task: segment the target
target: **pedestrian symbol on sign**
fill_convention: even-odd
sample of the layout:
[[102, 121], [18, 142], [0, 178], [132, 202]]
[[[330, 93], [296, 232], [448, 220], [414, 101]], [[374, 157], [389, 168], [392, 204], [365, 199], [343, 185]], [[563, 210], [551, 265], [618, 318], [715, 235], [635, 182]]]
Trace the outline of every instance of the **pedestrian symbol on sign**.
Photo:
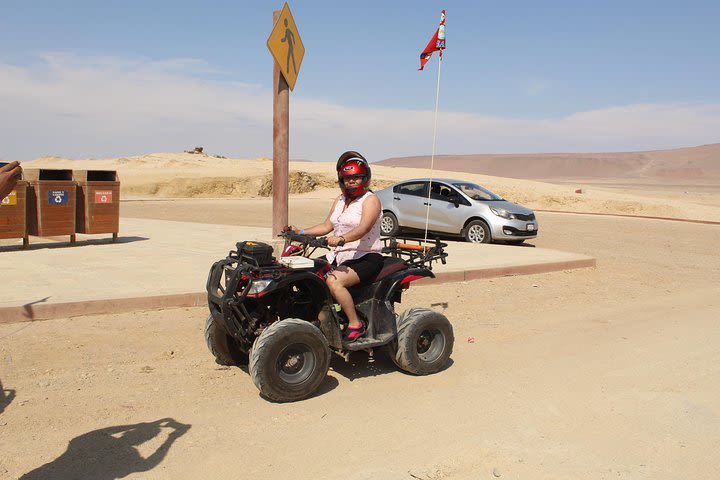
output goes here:
[[290, 61], [292, 57], [292, 65], [296, 75], [297, 75], [297, 68], [295, 62], [294, 49], [294, 45], [295, 41], [293, 32], [288, 26], [288, 20], [286, 17], [284, 20], [284, 25], [286, 29], [285, 35], [281, 40], [283, 43], [287, 41], [288, 46], [288, 50], [286, 70], [288, 72], [290, 72]]

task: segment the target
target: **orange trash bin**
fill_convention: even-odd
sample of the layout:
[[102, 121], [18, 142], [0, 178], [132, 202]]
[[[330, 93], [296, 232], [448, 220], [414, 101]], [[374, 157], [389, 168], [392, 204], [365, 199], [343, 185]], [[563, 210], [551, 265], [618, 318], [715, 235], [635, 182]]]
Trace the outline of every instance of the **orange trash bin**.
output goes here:
[[113, 233], [113, 241], [117, 241], [119, 225], [120, 183], [116, 171], [102, 170], [74, 170], [73, 175], [77, 185], [77, 214], [76, 229], [77, 233], [92, 234]]

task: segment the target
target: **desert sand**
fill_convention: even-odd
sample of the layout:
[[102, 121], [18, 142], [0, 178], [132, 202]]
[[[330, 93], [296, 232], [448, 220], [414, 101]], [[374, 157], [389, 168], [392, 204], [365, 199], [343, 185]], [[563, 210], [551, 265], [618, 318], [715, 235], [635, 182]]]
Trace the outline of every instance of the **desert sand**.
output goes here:
[[[322, 389], [309, 399], [291, 404], [274, 404], [260, 398], [245, 369], [216, 366], [202, 339], [205, 308], [173, 309], [0, 325], [0, 478], [143, 478], [486, 479], [716, 479], [720, 470], [713, 458], [720, 447], [720, 269], [720, 225], [619, 216], [642, 215], [720, 222], [720, 188], [711, 182], [651, 181], [585, 176], [592, 184], [546, 174], [544, 182], [471, 173], [462, 175], [537, 210], [542, 232], [532, 245], [586, 254], [597, 258], [597, 268], [410, 288], [398, 309], [429, 305], [443, 311], [454, 325], [456, 342], [451, 364], [441, 373], [421, 378], [400, 373], [381, 352], [371, 361], [361, 352], [348, 364], [336, 357]], [[234, 160], [183, 154], [157, 154], [131, 158], [85, 161], [48, 158], [23, 163], [25, 167], [118, 169], [123, 186], [122, 215], [213, 223], [268, 226], [271, 201], [262, 188], [272, 165], [268, 160]], [[333, 194], [332, 163], [291, 162], [291, 171], [299, 172], [290, 202], [290, 220], [302, 226], [323, 219]], [[372, 175], [381, 186], [394, 180], [429, 175], [424, 168], [376, 166]], [[609, 214], [595, 215], [554, 213], [546, 210]], [[459, 176], [438, 170], [434, 176]]]

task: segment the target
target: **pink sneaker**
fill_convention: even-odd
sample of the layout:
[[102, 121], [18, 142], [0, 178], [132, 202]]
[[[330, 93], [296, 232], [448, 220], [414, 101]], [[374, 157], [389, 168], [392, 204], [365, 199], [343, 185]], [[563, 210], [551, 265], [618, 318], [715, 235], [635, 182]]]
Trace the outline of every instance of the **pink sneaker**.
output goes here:
[[347, 341], [352, 342], [356, 340], [366, 333], [365, 327], [363, 323], [358, 327], [353, 327], [349, 325], [347, 326], [345, 338]]

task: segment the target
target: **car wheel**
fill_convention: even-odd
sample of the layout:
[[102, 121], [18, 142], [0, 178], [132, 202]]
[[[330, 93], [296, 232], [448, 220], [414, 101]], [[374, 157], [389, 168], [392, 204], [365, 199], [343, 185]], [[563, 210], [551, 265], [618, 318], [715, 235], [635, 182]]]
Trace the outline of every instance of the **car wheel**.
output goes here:
[[466, 226], [464, 236], [467, 241], [473, 243], [489, 243], [492, 241], [490, 229], [486, 223], [482, 220], [473, 220]]
[[380, 222], [380, 228], [382, 235], [389, 236], [394, 236], [398, 234], [400, 229], [399, 224], [397, 218], [393, 213], [389, 212], [383, 212]]
[[241, 351], [237, 343], [216, 321], [212, 315], [209, 315], [205, 325], [204, 332], [205, 341], [208, 348], [215, 358], [216, 363], [227, 366], [238, 365], [246, 365], [248, 362], [248, 355]]
[[398, 318], [398, 330], [397, 341], [390, 344], [390, 350], [391, 357], [395, 364], [405, 371], [417, 375], [426, 375], [438, 372], [446, 366], [453, 349], [454, 341], [454, 335], [452, 326], [447, 318], [442, 314], [431, 309], [418, 307], [409, 309]]
[[305, 398], [315, 391], [325, 379], [329, 367], [330, 353], [328, 342], [319, 329], [307, 321], [299, 319], [286, 319], [274, 323], [264, 330], [256, 340], [251, 351], [249, 367], [250, 375], [262, 396], [270, 400], [281, 402], [295, 401]]

